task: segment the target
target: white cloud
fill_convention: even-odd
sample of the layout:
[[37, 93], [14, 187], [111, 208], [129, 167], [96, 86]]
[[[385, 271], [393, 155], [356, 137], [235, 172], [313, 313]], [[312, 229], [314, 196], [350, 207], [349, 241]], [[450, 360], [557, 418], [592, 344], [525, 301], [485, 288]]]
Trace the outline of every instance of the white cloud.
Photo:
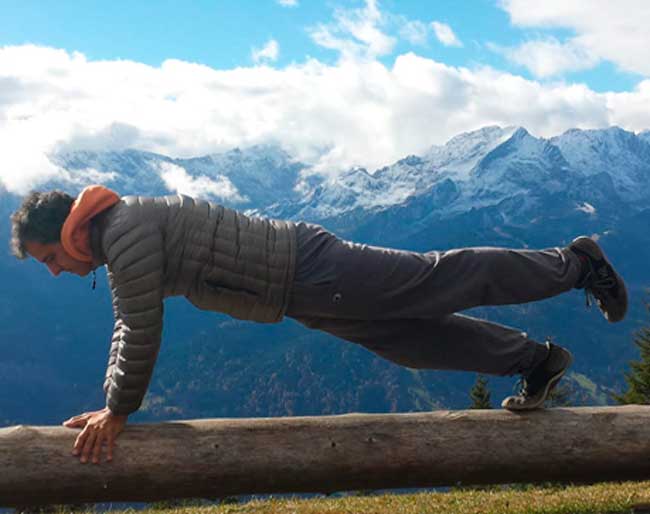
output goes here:
[[428, 35], [428, 26], [423, 22], [416, 20], [403, 20], [400, 24], [399, 33], [401, 37], [405, 39], [410, 43], [414, 45], [424, 45], [427, 43]]
[[276, 61], [279, 55], [279, 45], [275, 39], [271, 39], [260, 49], [252, 49], [252, 57], [254, 62], [257, 63], [264, 61]]
[[[454, 67], [410, 53], [399, 55], [390, 66], [364, 55], [348, 57], [330, 65], [314, 60], [279, 68], [255, 66], [223, 70], [177, 60], [167, 60], [157, 67], [129, 61], [92, 61], [80, 54], [33, 46], [0, 47], [0, 182], [12, 191], [21, 192], [48, 178], [63, 173], [46, 156], [58, 150], [95, 150], [135, 148], [176, 157], [197, 156], [267, 142], [280, 142], [287, 151], [320, 172], [334, 173], [358, 164], [372, 171], [409, 154], [422, 154], [433, 144], [441, 144], [460, 132], [491, 124], [524, 126], [537, 136], [553, 136], [571, 127], [596, 128], [615, 124], [632, 131], [650, 127], [650, 80], [641, 82], [635, 90], [623, 93], [598, 93], [581, 84], [542, 83], [486, 67], [474, 69]], [[210, 182], [200, 186], [211, 189], [215, 195], [239, 195], [226, 180], [206, 176]], [[197, 185], [179, 170], [167, 170], [169, 180], [187, 192]]]
[[609, 109], [611, 113], [611, 123], [632, 130], [639, 131], [650, 128], [650, 80], [646, 79], [638, 84], [633, 91], [616, 93], [609, 92], [604, 95]]
[[517, 47], [500, 47], [490, 43], [488, 47], [504, 55], [515, 63], [527, 68], [536, 76], [542, 78], [549, 77], [569, 71], [576, 71], [593, 68], [599, 61], [598, 57], [574, 41], [563, 43], [551, 37], [544, 40], [529, 41]]
[[459, 47], [463, 46], [461, 41], [457, 37], [450, 26], [444, 23], [436, 21], [433, 21], [431, 24], [437, 38], [443, 45], [448, 46], [454, 46]]
[[298, 0], [276, 0], [278, 4], [284, 7], [294, 7], [298, 6]]
[[646, 0], [619, 0], [615, 2], [608, 0], [545, 0], [541, 2], [532, 2], [528, 0], [500, 0], [500, 6], [510, 14], [511, 22], [516, 26], [542, 28], [560, 28], [572, 30], [576, 35], [570, 39], [570, 46], [575, 50], [589, 56], [594, 60], [599, 59], [611, 61], [624, 70], [646, 76], [650, 75], [650, 62], [647, 58], [647, 49], [650, 45], [650, 3]]
[[226, 176], [220, 175], [214, 179], [203, 175], [195, 178], [188, 174], [184, 168], [175, 164], [166, 162], [159, 163], [160, 175], [169, 190], [179, 193], [197, 197], [211, 196], [221, 200], [226, 199], [235, 202], [241, 202], [246, 201], [246, 198], [241, 196], [236, 188]]
[[106, 184], [112, 182], [119, 176], [118, 172], [111, 171], [107, 172], [103, 172], [90, 167], [85, 168], [70, 170], [62, 170], [58, 176], [59, 179], [69, 182], [71, 184], [81, 186], [85, 186], [89, 184]]
[[382, 31], [382, 26], [386, 24], [383, 14], [380, 12], [377, 0], [366, 0], [366, 7], [358, 9], [345, 9], [339, 8], [335, 10], [334, 15], [335, 22], [328, 24], [320, 24], [309, 30], [310, 35], [315, 43], [323, 47], [339, 51], [343, 59], [360, 58], [373, 59], [377, 57], [390, 54], [393, 50], [396, 40]]

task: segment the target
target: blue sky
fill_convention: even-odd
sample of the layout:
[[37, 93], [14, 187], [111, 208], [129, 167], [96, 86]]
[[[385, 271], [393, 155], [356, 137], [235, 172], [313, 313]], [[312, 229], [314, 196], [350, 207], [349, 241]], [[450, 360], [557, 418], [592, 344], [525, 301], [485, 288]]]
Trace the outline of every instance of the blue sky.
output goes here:
[[330, 0], [322, 2], [304, 0], [152, 1], [0, 1], [0, 140], [5, 148], [0, 160], [0, 182], [11, 190], [22, 190], [60, 171], [50, 157], [60, 151], [137, 148], [173, 156], [192, 156], [260, 143], [277, 143], [321, 173], [334, 173], [358, 165], [371, 171], [409, 154], [419, 154], [461, 132], [492, 124], [524, 126], [536, 136], [550, 137], [570, 128], [596, 128], [617, 125], [634, 132], [650, 128], [650, 64], [645, 53], [650, 44], [650, 3], [645, 0], [544, 0], [437, 0]]
[[[165, 1], [98, 1], [84, 2], [61, 0], [54, 2], [23, 0], [19, 2], [3, 0], [0, 4], [0, 45], [20, 45], [29, 43], [82, 52], [90, 59], [128, 59], [156, 66], [170, 58], [196, 62], [222, 69], [253, 64], [252, 49], [263, 47], [271, 38], [278, 42], [280, 49], [275, 65], [280, 67], [312, 57], [331, 63], [337, 61], [338, 53], [315, 44], [307, 30], [331, 19], [335, 9], [361, 7], [363, 1], [303, 1], [294, 6], [283, 6], [275, 0]], [[525, 67], [514, 64], [502, 55], [489, 49], [486, 45], [492, 43], [503, 46], [512, 46], [524, 41], [547, 37], [568, 37], [573, 31], [563, 28], [513, 27], [507, 13], [496, 0], [437, 1], [405, 0], [390, 0], [381, 3], [385, 11], [427, 24], [435, 20], [449, 25], [462, 43], [463, 47], [446, 47], [430, 35], [425, 43], [414, 45], [402, 40], [395, 48], [396, 54], [414, 48], [419, 54], [456, 66], [489, 65], [530, 78], [535, 78]], [[631, 89], [640, 79], [640, 75], [621, 71], [610, 63], [602, 63], [589, 71], [571, 72], [562, 75], [572, 81], [583, 82], [596, 91], [622, 91]], [[382, 62], [389, 64], [394, 55], [382, 56]]]

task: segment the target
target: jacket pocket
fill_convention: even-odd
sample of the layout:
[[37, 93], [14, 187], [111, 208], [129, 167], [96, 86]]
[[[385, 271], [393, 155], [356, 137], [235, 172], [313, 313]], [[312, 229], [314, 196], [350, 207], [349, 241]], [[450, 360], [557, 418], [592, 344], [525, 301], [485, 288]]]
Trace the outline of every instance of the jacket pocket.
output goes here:
[[257, 292], [250, 290], [242, 288], [234, 288], [228, 287], [218, 283], [208, 280], [204, 280], [204, 284], [211, 290], [218, 294], [230, 297], [240, 295], [238, 296], [248, 297], [252, 299], [258, 300], [260, 296]]

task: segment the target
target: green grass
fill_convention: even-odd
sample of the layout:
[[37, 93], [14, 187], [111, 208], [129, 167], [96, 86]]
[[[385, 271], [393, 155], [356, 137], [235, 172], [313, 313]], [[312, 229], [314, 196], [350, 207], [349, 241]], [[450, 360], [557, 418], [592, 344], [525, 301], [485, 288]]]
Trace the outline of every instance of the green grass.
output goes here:
[[[506, 487], [495, 486], [485, 489], [467, 489], [436, 493], [362, 495], [349, 495], [333, 498], [295, 499], [276, 499], [256, 500], [244, 503], [227, 503], [219, 505], [202, 505], [198, 502], [185, 502], [185, 506], [160, 503], [140, 513], [146, 514], [356, 514], [531, 514], [535, 513], [554, 514], [600, 514], [629, 513], [634, 506], [640, 504], [650, 504], [650, 482], [623, 482], [619, 483], [605, 483], [588, 486]], [[133, 513], [137, 511], [122, 511]]]

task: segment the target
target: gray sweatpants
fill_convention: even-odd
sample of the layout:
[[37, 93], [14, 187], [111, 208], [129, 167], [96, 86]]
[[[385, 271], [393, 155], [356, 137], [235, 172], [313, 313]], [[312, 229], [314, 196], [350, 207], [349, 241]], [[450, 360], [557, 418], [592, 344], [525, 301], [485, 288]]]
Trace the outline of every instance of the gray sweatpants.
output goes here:
[[509, 327], [457, 313], [476, 306], [516, 304], [548, 298], [572, 289], [581, 273], [578, 257], [566, 248], [551, 248], [543, 250], [520, 250], [486, 247], [466, 248], [423, 253], [383, 248], [342, 240], [318, 225], [301, 222], [297, 224], [296, 272], [286, 315], [311, 328], [319, 329], [346, 340], [359, 344], [393, 362], [412, 368], [463, 370], [496, 375], [526, 374], [539, 360], [540, 344], [528, 338], [526, 333]]

